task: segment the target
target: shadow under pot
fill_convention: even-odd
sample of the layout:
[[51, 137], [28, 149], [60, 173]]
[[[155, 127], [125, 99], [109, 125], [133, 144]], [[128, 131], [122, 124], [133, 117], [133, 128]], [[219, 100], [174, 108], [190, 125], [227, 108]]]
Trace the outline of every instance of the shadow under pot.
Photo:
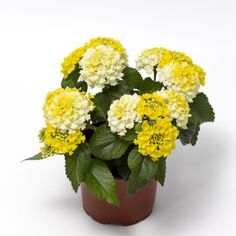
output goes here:
[[120, 207], [110, 204], [104, 200], [99, 199], [94, 196], [88, 189], [84, 183], [81, 184], [81, 191], [82, 195], [83, 207], [86, 213], [90, 216], [96, 221], [103, 224], [117, 224], [125, 226], [135, 224], [143, 220], [149, 216], [152, 211], [154, 205], [156, 192], [157, 183], [155, 180], [151, 180], [147, 185], [133, 195], [129, 197], [127, 196], [128, 184], [126, 181], [120, 180], [116, 180], [117, 188], [118, 193], [120, 201]]

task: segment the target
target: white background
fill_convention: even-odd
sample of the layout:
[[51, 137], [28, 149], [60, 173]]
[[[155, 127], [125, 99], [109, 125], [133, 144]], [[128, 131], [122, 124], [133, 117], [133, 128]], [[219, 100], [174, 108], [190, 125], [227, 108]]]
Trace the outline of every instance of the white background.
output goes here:
[[[159, 235], [164, 236], [169, 235], [194, 236], [204, 235], [211, 236], [236, 236], [236, 201], [235, 112], [236, 26], [235, 1], [223, 0], [172, 1], [168, 0], [118, 1], [96, 1], [42, 0], [38, 1], [28, 0], [0, 0], [0, 117], [1, 121], [0, 138], [1, 151], [0, 164], [0, 235], [44, 236], [53, 235], [61, 236], [67, 235], [128, 236]], [[91, 38], [98, 36], [110, 36], [120, 40], [128, 51], [131, 65], [139, 52], [144, 49], [156, 46], [161, 46], [185, 52], [207, 71], [207, 83], [203, 90], [208, 96], [216, 111], [216, 122], [202, 125], [198, 143], [196, 147], [178, 145], [176, 149], [168, 159], [168, 169], [166, 183], [164, 188], [159, 187], [155, 207], [151, 216], [146, 220], [136, 225], [128, 227], [101, 225], [93, 221], [82, 210], [80, 193], [74, 194], [64, 172], [64, 159], [57, 157], [37, 162], [20, 163], [21, 160], [38, 152], [39, 145], [36, 133], [43, 124], [41, 108], [47, 91], [52, 90], [59, 86], [61, 78], [60, 63], [69, 52]]]

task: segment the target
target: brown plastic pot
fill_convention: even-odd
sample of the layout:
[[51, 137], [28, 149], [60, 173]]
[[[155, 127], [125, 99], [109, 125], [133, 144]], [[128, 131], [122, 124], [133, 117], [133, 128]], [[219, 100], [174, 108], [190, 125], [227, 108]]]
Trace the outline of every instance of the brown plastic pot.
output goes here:
[[84, 183], [82, 183], [81, 188], [83, 207], [86, 213], [90, 216], [96, 221], [103, 224], [118, 224], [126, 226], [134, 224], [140, 221], [145, 219], [152, 211], [153, 206], [155, 201], [156, 189], [157, 184], [155, 180], [152, 180], [145, 186], [139, 191], [130, 197], [127, 196], [128, 182], [121, 180], [116, 180], [117, 185], [117, 189], [120, 201], [120, 206], [118, 207], [108, 203], [106, 201], [96, 198], [88, 189]]

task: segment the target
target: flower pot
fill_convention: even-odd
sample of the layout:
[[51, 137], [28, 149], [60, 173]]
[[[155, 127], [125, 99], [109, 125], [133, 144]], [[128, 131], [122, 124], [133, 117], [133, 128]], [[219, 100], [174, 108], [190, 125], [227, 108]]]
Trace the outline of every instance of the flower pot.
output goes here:
[[139, 191], [133, 195], [131, 197], [127, 196], [128, 182], [121, 180], [116, 180], [117, 185], [117, 189], [120, 201], [120, 206], [118, 207], [108, 203], [106, 201], [96, 198], [88, 189], [84, 183], [82, 183], [81, 188], [82, 197], [83, 203], [83, 207], [86, 213], [92, 217], [96, 221], [103, 224], [118, 224], [126, 226], [134, 224], [146, 218], [151, 212], [154, 204], [156, 192], [156, 188], [157, 184], [155, 180], [152, 180], [145, 186]]

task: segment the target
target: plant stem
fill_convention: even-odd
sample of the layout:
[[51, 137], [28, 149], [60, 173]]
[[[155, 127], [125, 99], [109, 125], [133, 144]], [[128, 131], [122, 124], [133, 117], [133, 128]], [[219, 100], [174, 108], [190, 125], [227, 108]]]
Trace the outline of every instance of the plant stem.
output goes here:
[[156, 83], [157, 70], [157, 66], [155, 66], [153, 67], [154, 71], [154, 80]]

